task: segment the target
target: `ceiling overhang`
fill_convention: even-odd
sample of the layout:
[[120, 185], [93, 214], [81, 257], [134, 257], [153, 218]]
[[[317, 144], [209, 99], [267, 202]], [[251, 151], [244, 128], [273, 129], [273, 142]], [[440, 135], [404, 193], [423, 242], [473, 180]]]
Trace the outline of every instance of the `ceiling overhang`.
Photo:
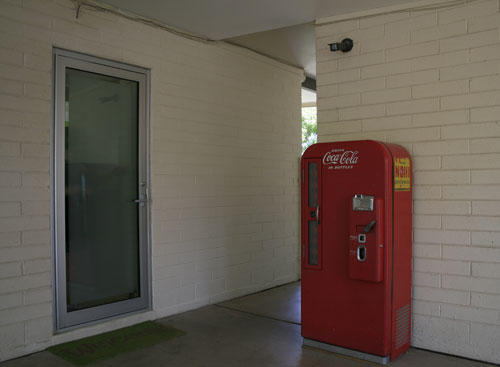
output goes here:
[[[304, 69], [307, 77], [314, 78], [316, 73], [314, 21], [320, 18], [329, 19], [356, 12], [368, 12], [379, 7], [398, 6], [410, 2], [405, 0], [332, 0], [188, 0], [180, 1], [166, 0], [77, 0], [80, 4], [88, 2], [98, 3], [170, 26], [210, 40], [224, 40], [256, 51], [284, 62]], [[436, 0], [419, 0], [423, 1], [438, 1]]]

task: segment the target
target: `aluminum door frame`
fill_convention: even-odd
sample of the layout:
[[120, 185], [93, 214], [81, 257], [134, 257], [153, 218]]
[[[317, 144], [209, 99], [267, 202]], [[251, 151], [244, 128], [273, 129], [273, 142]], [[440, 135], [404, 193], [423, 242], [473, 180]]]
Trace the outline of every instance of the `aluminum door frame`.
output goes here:
[[[52, 185], [51, 196], [51, 212], [54, 272], [53, 280], [54, 308], [54, 327], [56, 332], [101, 322], [105, 319], [113, 318], [136, 312], [143, 312], [151, 309], [151, 231], [150, 226], [151, 220], [150, 191], [150, 127], [149, 123], [150, 111], [150, 73], [148, 69], [95, 57], [75, 52], [54, 48], [53, 53], [54, 78], [53, 83], [53, 94], [54, 102], [52, 134], [51, 169]], [[140, 296], [136, 298], [88, 308], [67, 313], [65, 230], [65, 130], [65, 71], [68, 67], [80, 70], [138, 82], [139, 87], [138, 100], [138, 190], [141, 190], [140, 182], [144, 182], [145, 191], [136, 193], [138, 199], [142, 193], [148, 199], [144, 206], [138, 204], [139, 212], [139, 272]]]

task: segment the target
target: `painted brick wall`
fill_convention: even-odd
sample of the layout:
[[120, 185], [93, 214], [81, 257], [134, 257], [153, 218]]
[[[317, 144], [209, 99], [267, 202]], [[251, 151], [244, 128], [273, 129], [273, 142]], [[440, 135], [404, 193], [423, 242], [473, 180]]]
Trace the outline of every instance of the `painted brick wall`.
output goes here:
[[[423, 348], [499, 363], [500, 359], [500, 80], [499, 70], [500, 53], [498, 0], [469, 1], [459, 6], [428, 9], [401, 11], [328, 23], [317, 22], [318, 137], [321, 142], [342, 140], [371, 139], [402, 144], [412, 154], [414, 165], [414, 183], [413, 322], [412, 345]], [[329, 52], [328, 43], [341, 41], [346, 36], [355, 41], [353, 52], [347, 54]]]
[[[67, 0], [0, 0], [0, 360], [39, 350], [53, 344], [142, 321], [172, 314], [295, 280], [298, 276], [298, 157], [300, 153], [300, 71], [253, 53], [222, 43], [217, 45], [205, 44], [179, 37], [162, 30], [113, 15], [82, 8], [79, 19], [75, 18], [74, 2]], [[52, 53], [53, 46], [151, 68], [151, 84], [153, 311], [53, 336], [53, 302], [50, 226], [50, 184]]]

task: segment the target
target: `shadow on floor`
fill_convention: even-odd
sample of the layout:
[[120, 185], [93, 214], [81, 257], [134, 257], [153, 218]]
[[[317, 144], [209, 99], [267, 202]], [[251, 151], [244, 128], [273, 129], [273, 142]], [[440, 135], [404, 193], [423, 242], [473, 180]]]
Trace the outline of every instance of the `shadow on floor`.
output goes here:
[[254, 315], [267, 317], [273, 319], [284, 321], [300, 325], [301, 321], [301, 297], [300, 282], [294, 282], [282, 286], [271, 289], [218, 304], [219, 306], [249, 313]]

